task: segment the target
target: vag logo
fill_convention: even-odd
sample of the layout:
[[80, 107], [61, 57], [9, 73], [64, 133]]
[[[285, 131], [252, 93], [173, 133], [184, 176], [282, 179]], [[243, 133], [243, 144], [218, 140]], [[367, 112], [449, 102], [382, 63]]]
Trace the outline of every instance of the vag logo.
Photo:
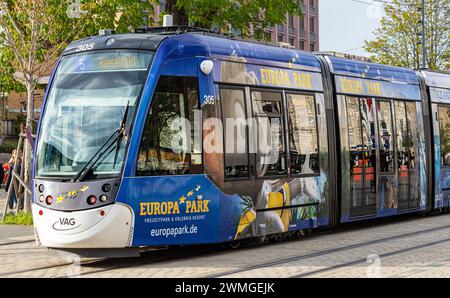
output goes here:
[[65, 231], [74, 229], [79, 227], [80, 226], [79, 224], [77, 225], [75, 218], [59, 218], [59, 220], [55, 222], [52, 226], [54, 230], [61, 231]]

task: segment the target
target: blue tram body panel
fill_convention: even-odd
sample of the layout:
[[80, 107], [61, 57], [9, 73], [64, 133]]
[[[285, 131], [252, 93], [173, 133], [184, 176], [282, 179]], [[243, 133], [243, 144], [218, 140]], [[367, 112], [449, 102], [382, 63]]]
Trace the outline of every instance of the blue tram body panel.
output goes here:
[[220, 213], [223, 194], [217, 188], [205, 175], [185, 175], [181, 176], [157, 177], [124, 178], [117, 200], [129, 205], [133, 209], [135, 218], [133, 242], [133, 246], [156, 245], [197, 244], [219, 242]]
[[444, 142], [448, 139], [448, 133], [449, 127], [441, 127], [445, 123], [440, 123], [439, 115], [440, 113], [439, 108], [450, 109], [450, 75], [448, 74], [438, 73], [426, 71], [422, 71], [421, 74], [424, 77], [431, 106], [432, 136], [434, 143], [434, 193], [435, 197], [434, 202], [434, 208], [446, 208], [450, 207], [450, 163], [444, 164], [444, 159], [450, 159], [447, 152], [447, 156], [443, 156], [442, 147], [448, 146], [448, 144]]
[[[345, 222], [363, 220], [369, 218], [392, 216], [402, 213], [423, 211], [426, 207], [427, 183], [427, 169], [426, 146], [419, 79], [413, 70], [350, 60], [334, 57], [327, 57], [334, 79], [339, 119], [341, 166], [341, 221]], [[404, 135], [404, 130], [413, 141], [413, 146], [397, 138]], [[392, 168], [381, 171], [380, 163], [391, 164]], [[364, 133], [360, 137], [353, 131], [359, 128]], [[397, 121], [406, 112], [410, 113], [407, 118]], [[380, 111], [382, 103], [387, 104], [387, 110]], [[392, 156], [395, 151], [398, 156]]]

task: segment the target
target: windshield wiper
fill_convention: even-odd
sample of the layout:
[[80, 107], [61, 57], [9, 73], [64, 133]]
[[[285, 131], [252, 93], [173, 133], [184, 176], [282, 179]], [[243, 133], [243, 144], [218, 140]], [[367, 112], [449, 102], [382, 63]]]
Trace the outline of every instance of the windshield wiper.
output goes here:
[[[129, 105], [128, 101], [125, 111], [119, 128], [113, 132], [113, 133], [80, 170], [72, 177], [71, 182], [80, 182], [91, 172], [94, 167], [102, 157], [108, 156], [111, 151], [107, 151], [115, 144], [116, 153], [114, 159], [114, 164], [115, 166], [117, 155], [117, 151], [120, 145], [120, 140], [123, 138], [128, 143], [128, 136], [126, 130], [126, 122], [128, 117]], [[108, 152], [108, 154], [104, 153]]]

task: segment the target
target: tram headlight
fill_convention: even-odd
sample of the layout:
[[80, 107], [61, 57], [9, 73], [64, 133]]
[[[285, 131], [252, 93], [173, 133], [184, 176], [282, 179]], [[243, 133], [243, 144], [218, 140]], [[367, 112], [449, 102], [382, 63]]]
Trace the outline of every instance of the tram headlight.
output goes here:
[[44, 185], [42, 184], [41, 183], [38, 187], [39, 192], [41, 192], [41, 194], [44, 190]]
[[107, 193], [108, 192], [111, 190], [111, 185], [107, 183], [103, 185], [102, 188], [103, 192]]
[[102, 202], [106, 202], [107, 200], [107, 196], [104, 194], [102, 194], [99, 198], [100, 201]]
[[46, 201], [47, 205], [51, 205], [53, 201], [53, 197], [50, 195], [49, 195], [46, 197]]
[[44, 195], [40, 195], [39, 198], [39, 200], [42, 204], [44, 202], [45, 198], [45, 196]]
[[90, 195], [87, 200], [87, 203], [90, 205], [94, 205], [96, 203], [97, 199], [95, 195]]

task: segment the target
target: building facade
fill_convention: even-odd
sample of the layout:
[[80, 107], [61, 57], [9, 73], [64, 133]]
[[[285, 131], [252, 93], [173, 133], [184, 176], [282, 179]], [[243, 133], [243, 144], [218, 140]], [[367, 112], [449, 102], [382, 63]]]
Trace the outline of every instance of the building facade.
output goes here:
[[315, 52], [319, 50], [319, 0], [300, 0], [301, 2], [303, 14], [300, 16], [296, 16], [288, 15], [286, 19], [286, 23], [282, 25], [277, 25], [271, 28], [270, 33], [272, 42], [281, 42], [286, 43], [298, 50]]

